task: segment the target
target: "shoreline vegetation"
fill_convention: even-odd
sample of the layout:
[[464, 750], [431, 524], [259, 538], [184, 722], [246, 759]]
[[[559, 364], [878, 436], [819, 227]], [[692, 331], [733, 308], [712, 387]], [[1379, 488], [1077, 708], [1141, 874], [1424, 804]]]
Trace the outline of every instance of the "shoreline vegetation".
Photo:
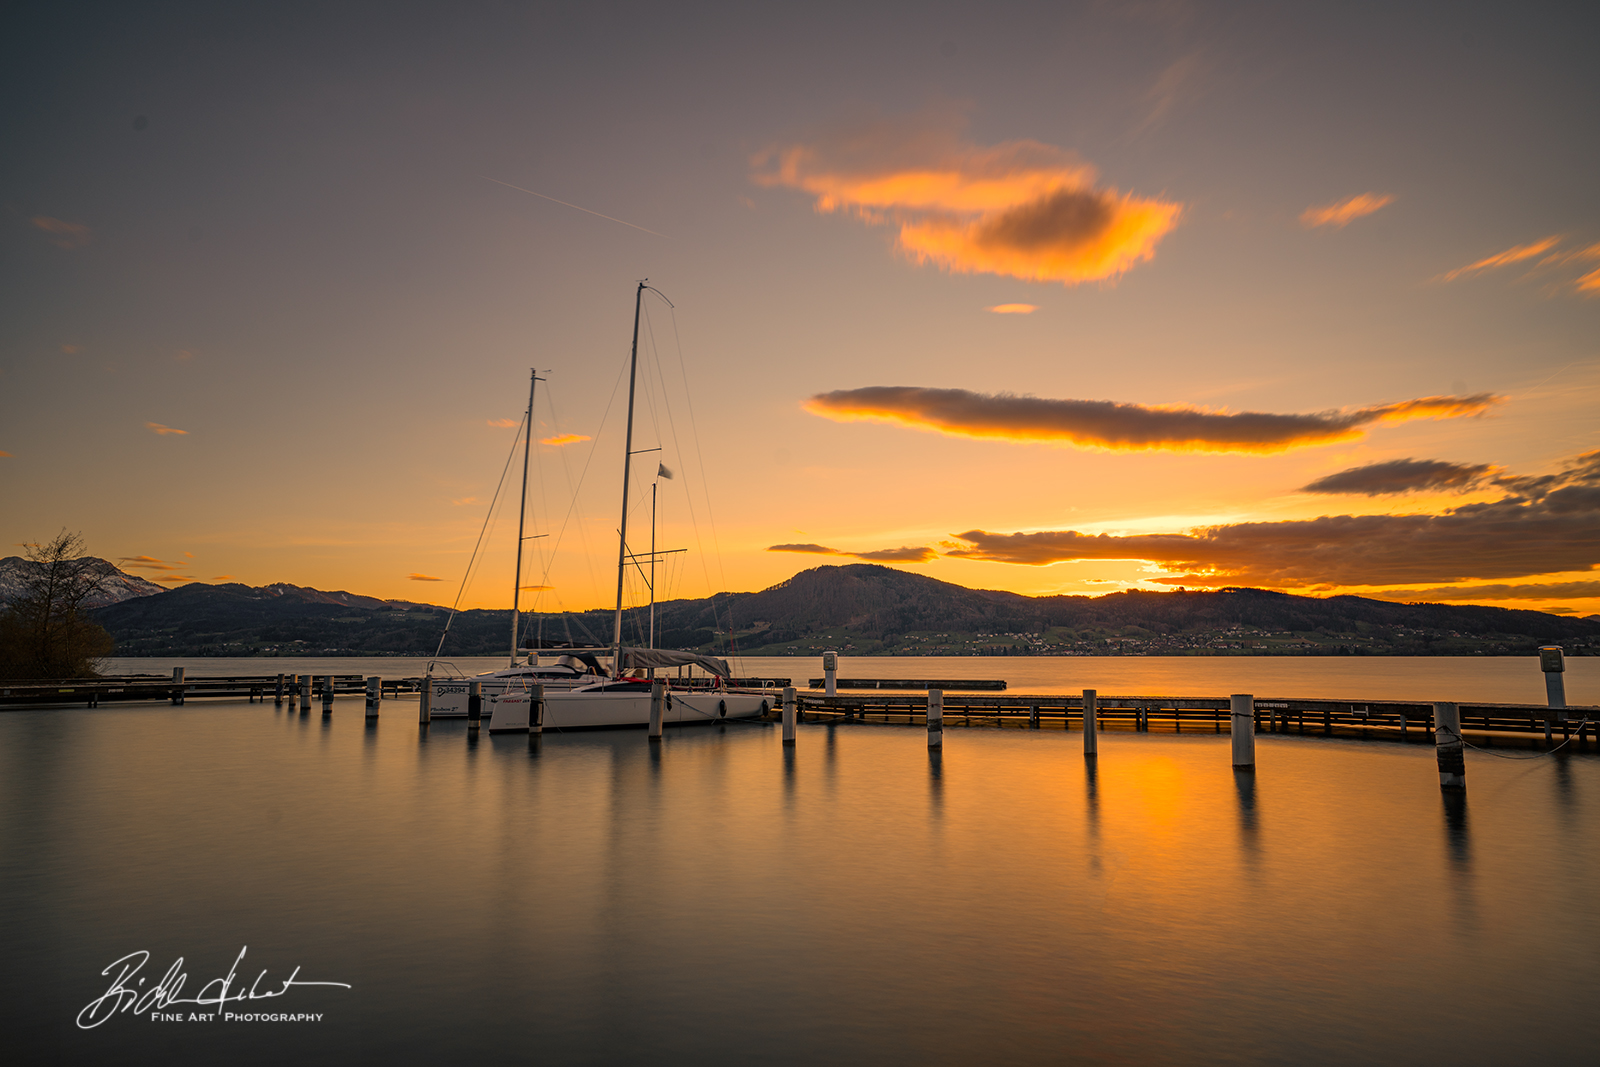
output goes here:
[[[657, 647], [740, 656], [814, 656], [830, 649], [857, 656], [1501, 656], [1531, 654], [1540, 644], [1562, 644], [1570, 656], [1600, 655], [1600, 620], [1475, 605], [1403, 604], [1358, 597], [1303, 597], [1255, 589], [1158, 592], [1129, 591], [1096, 597], [1041, 597], [967, 588], [874, 564], [814, 567], [763, 591], [666, 602], [657, 606]], [[194, 584], [97, 608], [92, 615], [116, 640], [116, 655], [213, 657], [432, 656], [449, 613], [445, 608], [279, 584], [261, 587]], [[456, 614], [443, 656], [505, 654], [509, 611], [480, 609]], [[524, 639], [603, 645], [612, 620], [609, 610], [526, 615]]]

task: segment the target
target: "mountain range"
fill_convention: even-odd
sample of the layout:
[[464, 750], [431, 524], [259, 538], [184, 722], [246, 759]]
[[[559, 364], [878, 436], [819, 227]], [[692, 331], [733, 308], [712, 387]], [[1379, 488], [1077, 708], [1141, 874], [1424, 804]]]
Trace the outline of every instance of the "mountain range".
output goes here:
[[[1253, 589], [1158, 592], [1128, 591], [1101, 596], [1028, 596], [1002, 591], [970, 589], [877, 564], [814, 567], [765, 590], [667, 602], [656, 607], [656, 646], [747, 655], [814, 655], [831, 648], [855, 655], [1269, 655], [1524, 654], [1545, 643], [1561, 643], [1570, 655], [1600, 654], [1600, 620], [1475, 605], [1403, 604], [1352, 596], [1304, 597]], [[448, 622], [443, 657], [507, 653], [510, 612], [499, 610], [448, 611], [435, 606], [280, 584], [264, 586], [195, 584], [125, 597], [92, 613], [117, 639], [117, 655], [432, 655]], [[604, 645], [612, 638], [612, 611], [527, 615], [523, 640]], [[628, 611], [624, 640], [633, 645], [647, 642], [645, 611]]]

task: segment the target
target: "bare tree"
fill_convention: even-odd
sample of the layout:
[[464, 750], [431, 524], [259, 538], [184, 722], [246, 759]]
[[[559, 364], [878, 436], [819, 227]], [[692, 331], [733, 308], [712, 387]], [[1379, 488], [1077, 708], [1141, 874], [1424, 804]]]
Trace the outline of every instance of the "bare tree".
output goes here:
[[63, 530], [47, 543], [26, 546], [26, 559], [34, 565], [22, 576], [23, 589], [0, 614], [0, 676], [15, 678], [68, 678], [94, 675], [97, 659], [109, 654], [114, 643], [105, 629], [82, 615], [87, 602], [105, 589], [108, 577], [98, 560], [85, 554], [82, 536]]

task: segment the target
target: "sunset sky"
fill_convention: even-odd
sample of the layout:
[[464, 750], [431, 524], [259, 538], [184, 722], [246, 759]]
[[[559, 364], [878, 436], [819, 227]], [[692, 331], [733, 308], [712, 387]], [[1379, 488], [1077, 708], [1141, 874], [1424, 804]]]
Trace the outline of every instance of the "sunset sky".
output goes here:
[[[608, 605], [614, 592], [626, 367], [636, 281], [650, 281], [641, 325], [639, 409], [636, 458], [630, 547], [647, 549], [651, 483], [659, 485], [658, 546], [684, 549], [663, 570], [662, 597], [761, 588], [815, 564], [875, 561], [970, 586], [1039, 594], [1232, 585], [1600, 613], [1600, 88], [1599, 17], [1581, 5], [1264, 5], [1111, 1], [1081, 4], [768, 5], [540, 4], [13, 5], [1, 21], [0, 535], [8, 555], [63, 528], [82, 532], [91, 552], [160, 582], [284, 582], [436, 604], [454, 601], [518, 432], [531, 366], [540, 369], [529, 518], [524, 604], [550, 610]], [[463, 604], [509, 605], [516, 515], [500, 509]], [[500, 499], [517, 491], [520, 450]]]

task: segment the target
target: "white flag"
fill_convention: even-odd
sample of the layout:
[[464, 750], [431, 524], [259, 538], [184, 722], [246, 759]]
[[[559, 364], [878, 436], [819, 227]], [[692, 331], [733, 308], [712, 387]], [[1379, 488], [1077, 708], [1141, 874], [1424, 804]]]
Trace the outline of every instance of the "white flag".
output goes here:
[[658, 477], [669, 479], [673, 479], [674, 476], [672, 471], [663, 464], [658, 464]]

